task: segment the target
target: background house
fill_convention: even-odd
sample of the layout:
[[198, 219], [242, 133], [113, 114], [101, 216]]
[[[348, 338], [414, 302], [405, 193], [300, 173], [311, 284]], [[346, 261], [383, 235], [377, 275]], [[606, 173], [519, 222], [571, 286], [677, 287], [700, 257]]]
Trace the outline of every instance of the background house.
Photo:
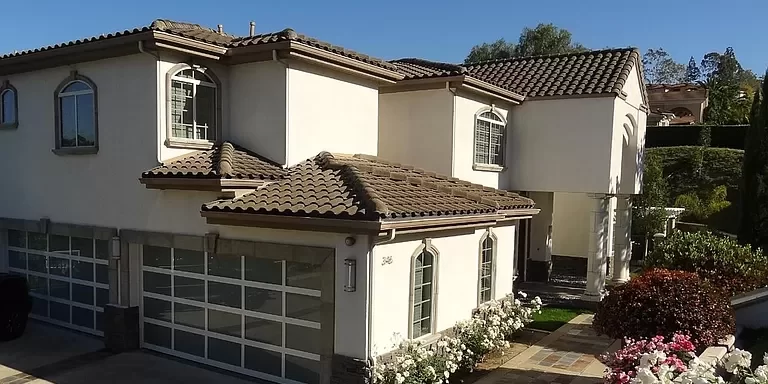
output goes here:
[[648, 119], [648, 125], [667, 125], [698, 124], [703, 122], [704, 109], [708, 106], [708, 91], [704, 86], [693, 84], [650, 84], [646, 86], [649, 102], [649, 106], [651, 113]]

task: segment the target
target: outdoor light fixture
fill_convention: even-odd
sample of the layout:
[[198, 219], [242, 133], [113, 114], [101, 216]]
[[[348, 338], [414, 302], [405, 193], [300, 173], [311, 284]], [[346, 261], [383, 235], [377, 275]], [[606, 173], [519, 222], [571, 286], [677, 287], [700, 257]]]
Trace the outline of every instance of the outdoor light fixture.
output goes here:
[[356, 259], [345, 259], [344, 264], [347, 268], [347, 281], [344, 286], [344, 292], [356, 292]]
[[111, 238], [111, 258], [117, 260], [119, 260], [121, 255], [121, 245], [120, 238], [116, 236]]

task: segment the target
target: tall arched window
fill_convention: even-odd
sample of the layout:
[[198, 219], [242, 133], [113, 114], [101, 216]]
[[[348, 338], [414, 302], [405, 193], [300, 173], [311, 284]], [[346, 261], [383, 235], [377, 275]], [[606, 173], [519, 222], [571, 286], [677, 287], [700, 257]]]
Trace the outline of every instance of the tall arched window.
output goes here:
[[56, 149], [71, 153], [94, 153], [98, 146], [97, 112], [96, 101], [96, 87], [91, 80], [74, 72], [71, 76], [60, 84], [56, 92]]
[[479, 263], [478, 290], [478, 304], [482, 304], [493, 299], [494, 295], [496, 241], [495, 236], [488, 231], [481, 240], [480, 246]]
[[475, 116], [475, 129], [474, 162], [480, 164], [503, 166], [503, 137], [505, 123], [502, 117], [493, 111], [485, 111]]
[[18, 110], [16, 90], [7, 80], [0, 85], [0, 128], [16, 128], [18, 124], [18, 115], [17, 110]]
[[169, 109], [170, 123], [169, 138], [190, 141], [200, 141], [213, 142], [217, 140], [218, 120], [218, 81], [207, 69], [199, 67], [193, 67], [186, 65], [181, 65], [173, 69], [170, 73], [169, 89], [170, 101]]
[[430, 244], [427, 239], [424, 244], [417, 250], [412, 259], [411, 294], [410, 338], [414, 339], [434, 333], [436, 280], [436, 271], [437, 251]]

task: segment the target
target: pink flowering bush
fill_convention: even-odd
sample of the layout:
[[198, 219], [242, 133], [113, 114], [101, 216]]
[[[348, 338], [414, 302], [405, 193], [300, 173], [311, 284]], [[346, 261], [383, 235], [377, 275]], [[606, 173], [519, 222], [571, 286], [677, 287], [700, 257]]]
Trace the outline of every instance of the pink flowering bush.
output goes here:
[[623, 384], [637, 381], [638, 375], [646, 372], [638, 372], [643, 367], [656, 374], [662, 368], [670, 374], [676, 376], [687, 371], [689, 362], [695, 358], [695, 347], [688, 336], [675, 334], [670, 342], [665, 342], [664, 336], [657, 336], [650, 339], [643, 339], [637, 340], [625, 339], [625, 347], [614, 353], [601, 356], [600, 359], [607, 367], [605, 378], [605, 384]]

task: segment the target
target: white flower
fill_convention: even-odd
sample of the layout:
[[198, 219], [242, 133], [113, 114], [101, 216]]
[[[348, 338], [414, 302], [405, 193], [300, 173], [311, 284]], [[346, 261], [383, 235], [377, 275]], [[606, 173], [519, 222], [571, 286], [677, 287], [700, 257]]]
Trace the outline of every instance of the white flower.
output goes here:
[[723, 365], [728, 373], [738, 373], [742, 369], [749, 368], [751, 364], [751, 360], [752, 356], [750, 352], [741, 350], [736, 348], [733, 352], [729, 353], [723, 357]]
[[405, 378], [402, 374], [398, 373], [397, 373], [395, 377], [396, 381], [398, 384], [402, 384], [405, 380]]
[[518, 295], [524, 299], [527, 298], [528, 295], [524, 292], [522, 291], [518, 291]]

